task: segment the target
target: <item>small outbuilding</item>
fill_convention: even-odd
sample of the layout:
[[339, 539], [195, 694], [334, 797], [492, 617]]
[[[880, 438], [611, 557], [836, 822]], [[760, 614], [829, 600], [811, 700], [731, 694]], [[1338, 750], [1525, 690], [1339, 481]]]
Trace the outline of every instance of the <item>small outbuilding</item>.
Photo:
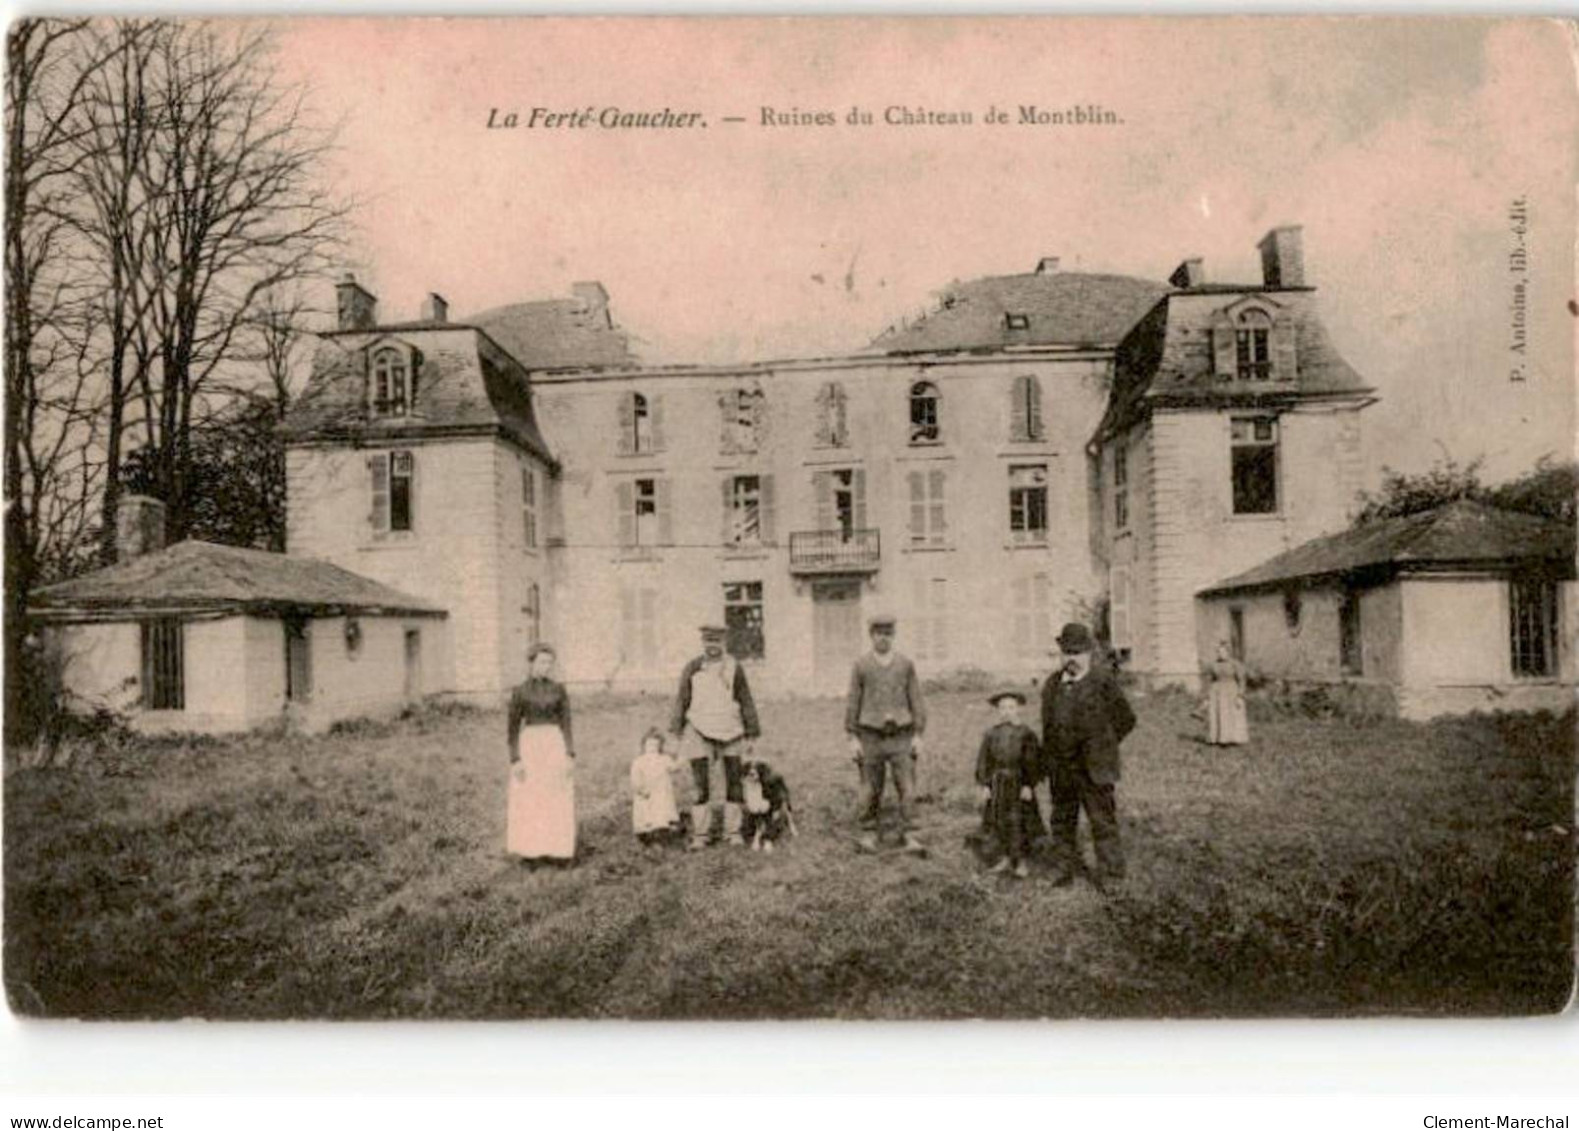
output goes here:
[[63, 683], [77, 709], [106, 708], [124, 716], [135, 729], [152, 732], [234, 732], [281, 720], [310, 732], [343, 719], [391, 714], [449, 685], [450, 650], [446, 612], [429, 603], [322, 561], [198, 541], [186, 541], [35, 592], [28, 613], [44, 640], [64, 657]]
[[1196, 602], [1197, 651], [1205, 664], [1222, 640], [1257, 674], [1292, 684], [1345, 684], [1404, 717], [1417, 719], [1480, 710], [1568, 710], [1576, 701], [1575, 531], [1569, 524], [1461, 500], [1418, 514], [1372, 522], [1303, 544], [1199, 592]]

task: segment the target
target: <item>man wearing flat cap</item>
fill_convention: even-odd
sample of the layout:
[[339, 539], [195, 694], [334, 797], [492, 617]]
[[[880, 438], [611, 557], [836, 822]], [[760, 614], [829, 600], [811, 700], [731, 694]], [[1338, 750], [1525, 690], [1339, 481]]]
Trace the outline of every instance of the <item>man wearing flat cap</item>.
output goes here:
[[863, 832], [858, 847], [868, 852], [877, 850], [881, 829], [881, 808], [885, 779], [892, 773], [899, 809], [901, 829], [905, 851], [924, 854], [925, 848], [913, 834], [911, 800], [915, 791], [915, 760], [922, 752], [922, 737], [926, 724], [926, 708], [913, 662], [893, 649], [897, 618], [886, 614], [872, 617], [868, 623], [872, 649], [854, 663], [848, 692], [845, 722], [851, 752], [861, 772], [862, 791], [860, 822]]
[[731, 844], [743, 844], [741, 833], [744, 800], [743, 755], [747, 744], [760, 735], [759, 721], [744, 669], [726, 649], [727, 629], [709, 624], [701, 628], [703, 653], [687, 663], [683, 670], [671, 719], [671, 732], [681, 737], [681, 746], [690, 763], [696, 795], [692, 810], [691, 849], [700, 849], [708, 843], [712, 826], [711, 785], [713, 763], [722, 763], [724, 780], [724, 839]]
[[1044, 770], [1051, 784], [1051, 835], [1061, 858], [1055, 883], [1069, 883], [1078, 865], [1077, 833], [1080, 810], [1085, 809], [1097, 859], [1098, 883], [1111, 884], [1123, 878], [1125, 867], [1116, 812], [1115, 787], [1120, 777], [1119, 745], [1135, 726], [1136, 718], [1110, 669], [1092, 664], [1094, 641], [1085, 625], [1070, 622], [1061, 629], [1054, 654], [1062, 661], [1045, 682], [1042, 695], [1042, 739]]

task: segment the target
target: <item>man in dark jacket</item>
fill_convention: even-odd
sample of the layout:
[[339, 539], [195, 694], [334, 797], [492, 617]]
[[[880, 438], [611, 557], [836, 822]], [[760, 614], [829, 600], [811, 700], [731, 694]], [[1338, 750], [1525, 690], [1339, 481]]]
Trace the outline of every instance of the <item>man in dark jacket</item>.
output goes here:
[[1079, 862], [1076, 840], [1080, 810], [1086, 811], [1096, 854], [1098, 883], [1112, 883], [1122, 878], [1125, 868], [1116, 813], [1115, 786], [1120, 777], [1119, 743], [1134, 729], [1136, 718], [1110, 670], [1092, 666], [1093, 639], [1086, 626], [1070, 622], [1059, 633], [1056, 653], [1062, 662], [1044, 683], [1042, 698], [1042, 739], [1044, 768], [1051, 785], [1051, 832], [1055, 848], [1061, 855], [1055, 883], [1069, 883]]
[[727, 629], [711, 624], [701, 629], [703, 654], [690, 661], [683, 669], [671, 718], [671, 732], [681, 737], [683, 750], [691, 765], [696, 794], [692, 812], [692, 850], [704, 847], [710, 838], [712, 820], [710, 783], [712, 763], [722, 762], [725, 788], [724, 839], [731, 844], [742, 844], [743, 767], [741, 758], [749, 742], [760, 736], [760, 725], [744, 669], [726, 649]]

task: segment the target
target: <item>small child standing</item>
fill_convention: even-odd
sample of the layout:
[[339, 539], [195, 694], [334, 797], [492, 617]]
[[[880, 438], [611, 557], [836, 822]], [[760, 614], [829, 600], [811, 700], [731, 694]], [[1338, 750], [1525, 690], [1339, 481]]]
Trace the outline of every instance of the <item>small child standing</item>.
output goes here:
[[638, 839], [644, 845], [660, 843], [670, 838], [678, 829], [679, 817], [671, 775], [677, 765], [677, 760], [665, 753], [665, 734], [653, 727], [643, 736], [641, 752], [631, 765], [630, 777], [633, 800], [632, 804], [633, 828]]
[[1040, 775], [1040, 746], [1034, 732], [1020, 722], [1020, 714], [1027, 697], [1017, 689], [1005, 688], [994, 693], [989, 700], [998, 712], [998, 722], [984, 733], [977, 760], [975, 778], [986, 806], [986, 833], [1002, 855], [989, 871], [999, 874], [1012, 868], [1015, 877], [1024, 878], [1029, 874], [1026, 862], [1029, 845], [1029, 831], [1024, 827], [1023, 802], [1034, 801], [1033, 789]]

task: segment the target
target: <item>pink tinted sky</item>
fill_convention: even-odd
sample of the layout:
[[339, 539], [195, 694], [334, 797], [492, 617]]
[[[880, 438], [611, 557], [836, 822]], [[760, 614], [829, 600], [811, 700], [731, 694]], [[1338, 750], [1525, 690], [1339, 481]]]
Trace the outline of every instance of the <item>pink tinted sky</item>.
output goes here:
[[[1574, 285], [1576, 94], [1568, 37], [1557, 22], [1369, 19], [888, 19], [824, 20], [299, 20], [281, 24], [281, 67], [311, 87], [315, 114], [342, 123], [338, 179], [360, 202], [354, 266], [391, 318], [413, 316], [426, 291], [443, 292], [457, 317], [505, 302], [566, 295], [573, 280], [598, 279], [610, 290], [615, 315], [654, 360], [724, 361], [846, 352], [923, 307], [948, 280], [1029, 271], [1041, 255], [1059, 255], [1065, 268], [1165, 278], [1183, 256], [1202, 255], [1212, 281], [1259, 279], [1255, 243], [1271, 225], [1303, 223], [1308, 270], [1339, 348], [1382, 394], [1366, 423], [1372, 464], [1421, 470], [1441, 455], [1486, 456], [1493, 479], [1519, 471], [1545, 450], [1568, 456], [1574, 448]], [[1123, 116], [1121, 127], [758, 127], [760, 107], [845, 114], [852, 106], [971, 110], [1096, 103]], [[590, 106], [702, 111], [710, 128], [690, 131], [486, 130], [489, 112]], [[1513, 288], [1509, 202], [1529, 202], [1528, 380], [1510, 383]]]

